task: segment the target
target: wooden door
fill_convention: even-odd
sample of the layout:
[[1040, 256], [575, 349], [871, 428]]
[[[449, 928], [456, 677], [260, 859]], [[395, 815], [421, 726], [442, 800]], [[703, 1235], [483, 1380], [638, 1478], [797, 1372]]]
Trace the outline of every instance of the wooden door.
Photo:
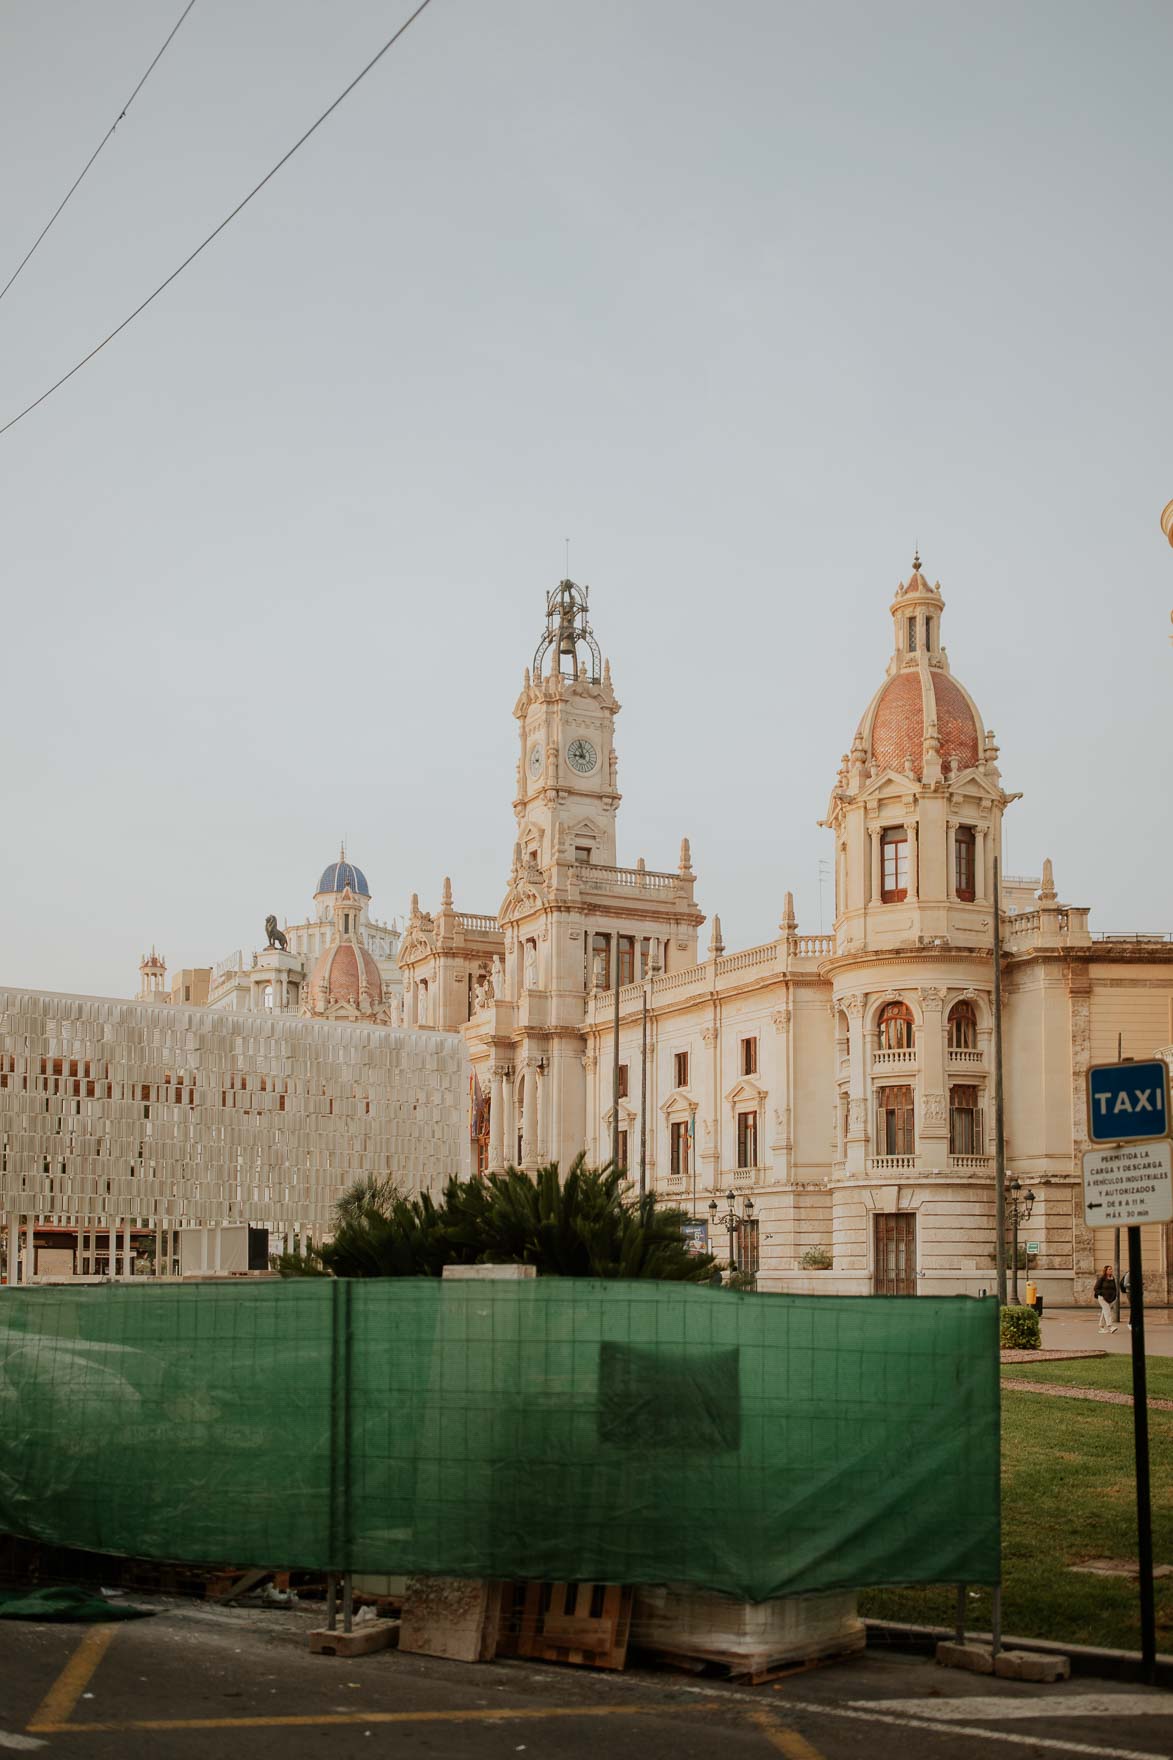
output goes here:
[[874, 1217], [874, 1293], [892, 1295], [916, 1295], [916, 1217], [914, 1212], [892, 1213], [877, 1213]]

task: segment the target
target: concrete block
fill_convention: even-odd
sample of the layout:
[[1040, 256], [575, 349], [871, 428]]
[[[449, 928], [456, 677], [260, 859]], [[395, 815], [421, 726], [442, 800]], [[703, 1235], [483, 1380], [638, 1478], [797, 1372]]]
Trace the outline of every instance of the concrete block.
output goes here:
[[954, 1641], [942, 1640], [936, 1646], [936, 1659], [939, 1664], [957, 1668], [980, 1674], [992, 1674], [994, 1670], [994, 1659], [991, 1649], [987, 1646], [966, 1643], [961, 1645]]
[[386, 1649], [398, 1627], [398, 1621], [377, 1618], [357, 1625], [348, 1633], [339, 1627], [332, 1631], [327, 1628], [313, 1629], [308, 1634], [310, 1654], [343, 1657], [352, 1657]]
[[444, 1280], [501, 1281], [526, 1280], [536, 1278], [536, 1269], [533, 1265], [511, 1264], [493, 1264], [453, 1265], [443, 1266], [442, 1276]]
[[1067, 1656], [1028, 1651], [1002, 1650], [994, 1660], [994, 1674], [1002, 1678], [1047, 1683], [1070, 1679], [1070, 1662]]
[[500, 1586], [483, 1579], [463, 1579], [435, 1576], [416, 1576], [409, 1580], [403, 1604], [399, 1644], [401, 1651], [473, 1663], [491, 1660], [496, 1653], [500, 1621]]

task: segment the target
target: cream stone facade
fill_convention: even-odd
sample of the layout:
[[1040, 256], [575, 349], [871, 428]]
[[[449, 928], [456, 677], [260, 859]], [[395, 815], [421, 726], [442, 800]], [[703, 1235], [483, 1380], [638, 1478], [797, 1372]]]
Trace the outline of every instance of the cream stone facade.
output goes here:
[[466, 1051], [458, 1035], [396, 1031], [370, 1023], [312, 1020], [273, 1010], [242, 1012], [0, 989], [0, 1205], [8, 1282], [46, 1275], [124, 1275], [176, 1268], [178, 1229], [240, 1221], [269, 1229], [272, 1249], [329, 1236], [337, 1198], [359, 1178], [390, 1175], [404, 1191], [437, 1190], [448, 1177], [470, 1171], [467, 1123], [469, 1080]]
[[[800, 934], [789, 893], [772, 941], [727, 953], [715, 916], [705, 958], [699, 957], [696, 882], [687, 838], [674, 871], [617, 865], [616, 695], [590, 627], [586, 591], [566, 580], [548, 596], [545, 631], [514, 708], [519, 734], [513, 858], [504, 899], [496, 915], [456, 912], [450, 880], [434, 916], [414, 903], [400, 952], [410, 1024], [464, 1033], [475, 1078], [470, 1122], [480, 1167], [608, 1159], [616, 1126], [621, 1160], [654, 1191], [691, 1211], [716, 1252], [758, 1272], [759, 1288], [859, 1293], [971, 1293], [994, 1287], [993, 986], [994, 871], [1001, 861], [1003, 814], [1019, 797], [1003, 788], [997, 741], [952, 670], [940, 636], [945, 601], [915, 561], [891, 604], [892, 656], [838, 770], [824, 823], [834, 839], [835, 923], [831, 935]], [[1112, 1246], [1083, 1229], [1078, 1158], [1087, 1142], [1084, 1091], [1088, 1062], [1159, 1052], [1173, 1062], [1173, 948], [1167, 935], [1092, 935], [1088, 908], [1061, 902], [1047, 862], [1040, 879], [1008, 876], [1001, 885], [1007, 1167], [1035, 1192], [1030, 1273], [1049, 1300], [1083, 1299]], [[1145, 1241], [1146, 1286], [1156, 1301], [1169, 1299], [1173, 1228], [1156, 1228]], [[620, 1115], [614, 1120], [615, 983], [619, 986]], [[642, 1045], [647, 1006], [646, 1098]]]

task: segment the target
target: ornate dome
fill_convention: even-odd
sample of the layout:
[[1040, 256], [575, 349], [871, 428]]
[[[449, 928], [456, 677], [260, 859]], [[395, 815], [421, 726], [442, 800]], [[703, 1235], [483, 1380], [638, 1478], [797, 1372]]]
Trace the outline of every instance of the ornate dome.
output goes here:
[[[935, 720], [943, 767], [952, 761], [960, 771], [977, 765], [981, 749], [981, 734], [971, 703], [953, 678], [941, 671], [917, 668], [898, 673], [882, 687], [871, 711], [869, 754], [879, 768], [911, 772], [920, 779], [923, 773], [923, 753], [926, 724]], [[867, 716], [861, 732], [866, 733]]]
[[935, 777], [954, 769], [959, 772], [978, 766], [987, 750], [982, 721], [972, 700], [950, 673], [947, 656], [939, 641], [944, 601], [938, 584], [931, 585], [921, 571], [919, 553], [907, 582], [899, 584], [891, 609], [894, 622], [894, 651], [886, 679], [869, 704], [857, 732], [855, 746], [863, 761], [881, 771], [892, 770], [924, 781], [927, 763]]
[[[340, 940], [324, 950], [315, 964], [310, 979], [310, 1000], [314, 1012], [342, 1004], [360, 1008], [364, 984], [369, 1006], [372, 1010], [381, 1006], [383, 999], [383, 984], [378, 966], [373, 956], [365, 947], [350, 940]], [[321, 987], [325, 982], [326, 994], [323, 1001]]]
[[340, 893], [347, 887], [354, 893], [364, 898], [370, 899], [369, 888], [364, 873], [346, 859], [343, 851], [338, 860], [327, 867], [322, 874], [316, 890], [316, 895]]

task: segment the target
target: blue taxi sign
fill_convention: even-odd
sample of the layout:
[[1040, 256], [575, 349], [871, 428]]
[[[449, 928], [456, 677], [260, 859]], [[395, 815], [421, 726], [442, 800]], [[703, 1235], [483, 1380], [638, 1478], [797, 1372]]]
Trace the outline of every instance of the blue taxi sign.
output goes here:
[[1167, 1066], [1161, 1058], [1142, 1061], [1092, 1066], [1088, 1072], [1088, 1137], [1093, 1144], [1143, 1141], [1165, 1136], [1169, 1131], [1169, 1091]]

